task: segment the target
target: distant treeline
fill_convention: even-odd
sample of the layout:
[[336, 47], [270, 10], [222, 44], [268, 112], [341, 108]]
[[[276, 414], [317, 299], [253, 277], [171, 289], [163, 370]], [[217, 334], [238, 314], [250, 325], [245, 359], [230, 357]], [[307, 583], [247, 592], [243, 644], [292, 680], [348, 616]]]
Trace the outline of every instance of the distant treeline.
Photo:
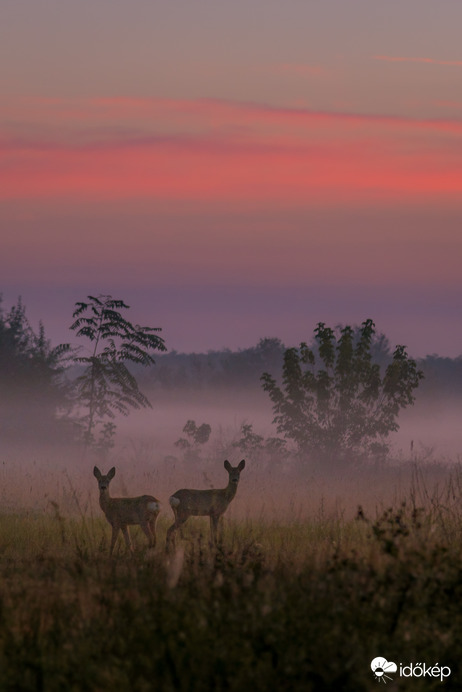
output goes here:
[[160, 387], [165, 390], [182, 389], [194, 389], [225, 388], [238, 389], [254, 387], [260, 387], [260, 376], [265, 371], [280, 373], [285, 346], [278, 338], [266, 338], [260, 340], [256, 346], [236, 351], [226, 349], [219, 351], [210, 351], [206, 353], [193, 353], [187, 354], [174, 351], [156, 356], [156, 364], [147, 371], [138, 370], [136, 374], [142, 387], [149, 389]]
[[457, 399], [462, 398], [462, 356], [453, 359], [436, 355], [430, 355], [425, 358], [418, 361], [420, 367], [424, 374], [424, 378], [420, 385], [416, 396], [429, 397], [436, 398]]
[[[69, 345], [52, 346], [46, 337], [43, 325], [36, 334], [25, 317], [25, 309], [20, 300], [8, 310], [3, 309], [0, 296], [0, 439], [48, 438], [57, 435], [67, 439], [75, 427], [75, 409], [81, 404], [76, 393], [75, 382], [82, 373], [82, 368]], [[286, 347], [279, 338], [263, 338], [255, 346], [234, 351], [227, 349], [202, 353], [179, 353], [175, 351], [155, 355], [155, 365], [140, 368], [130, 363], [130, 368], [141, 388], [152, 401], [162, 402], [162, 393], [174, 392], [221, 391], [224, 397], [229, 392], [266, 396], [262, 389], [261, 376], [265, 371], [280, 381]], [[436, 406], [462, 399], [462, 356], [453, 359], [431, 355], [417, 362], [424, 375], [416, 394], [416, 403], [428, 401], [431, 405]], [[372, 360], [385, 369], [392, 358], [392, 349], [384, 334], [375, 334], [371, 347]], [[309, 346], [316, 352], [316, 344], [312, 340]]]
[[[137, 372], [141, 386], [149, 390], [158, 389], [166, 390], [185, 389], [203, 390], [210, 389], [247, 389], [261, 387], [260, 378], [263, 372], [269, 372], [276, 377], [280, 376], [284, 353], [287, 347], [278, 338], [263, 338], [256, 346], [236, 351], [225, 350], [186, 354], [173, 351], [156, 357], [156, 364], [147, 371]], [[418, 366], [425, 373], [416, 395], [418, 400], [421, 397], [462, 398], [462, 355], [454, 359], [429, 354], [426, 358], [418, 360]], [[388, 340], [381, 334], [374, 343], [373, 352], [374, 360], [384, 367], [390, 362], [392, 353]]]

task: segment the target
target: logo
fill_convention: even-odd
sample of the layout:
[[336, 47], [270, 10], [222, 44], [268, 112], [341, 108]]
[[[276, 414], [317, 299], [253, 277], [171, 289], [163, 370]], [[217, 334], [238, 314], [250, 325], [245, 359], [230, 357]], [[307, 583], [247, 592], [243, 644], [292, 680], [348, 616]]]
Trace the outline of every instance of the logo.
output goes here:
[[384, 657], [375, 657], [371, 662], [371, 668], [377, 681], [379, 682], [387, 683], [387, 681], [391, 681], [394, 679], [388, 674], [397, 672], [397, 663], [387, 661]]
[[[399, 663], [399, 676], [405, 678], [414, 677], [418, 678], [422, 677], [437, 678], [442, 682], [451, 675], [451, 669], [447, 666], [440, 666], [438, 663], [430, 665], [423, 663], [411, 663], [407, 665]], [[390, 675], [398, 673], [398, 665], [382, 657], [376, 657], [371, 662], [370, 666], [376, 681], [386, 683], [394, 679]]]

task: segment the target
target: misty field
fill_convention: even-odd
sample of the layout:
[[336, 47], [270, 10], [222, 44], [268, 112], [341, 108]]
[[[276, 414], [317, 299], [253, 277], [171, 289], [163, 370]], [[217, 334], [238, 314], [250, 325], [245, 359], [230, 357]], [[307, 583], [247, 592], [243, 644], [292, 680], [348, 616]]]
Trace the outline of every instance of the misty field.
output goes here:
[[[134, 557], [127, 555], [120, 539], [113, 560], [108, 557], [110, 528], [96, 503], [96, 483], [89, 484], [88, 502], [67, 475], [55, 481], [55, 500], [49, 488], [57, 473], [51, 471], [42, 506], [23, 510], [4, 507], [0, 520], [0, 690], [206, 690], [342, 690], [356, 692], [373, 689], [385, 679], [374, 677], [369, 664], [379, 655], [403, 665], [416, 662], [452, 669], [444, 689], [460, 689], [459, 665], [462, 637], [461, 473], [459, 467], [429, 466], [426, 471], [414, 469], [392, 494], [391, 471], [372, 470], [362, 484], [352, 481], [349, 491], [342, 481], [345, 501], [349, 492], [353, 503], [342, 508], [338, 500], [330, 504], [323, 494], [313, 499], [310, 513], [297, 510], [295, 495], [279, 516], [267, 504], [249, 512], [254, 487], [249, 467], [247, 492], [243, 475], [235, 502], [225, 516], [222, 539], [217, 550], [210, 548], [208, 520], [190, 519], [175, 554], [165, 555], [165, 533], [173, 518], [165, 507], [158, 522], [158, 542], [155, 550], [146, 549], [146, 539], [137, 526], [131, 529], [136, 549]], [[394, 678], [387, 689], [425, 690], [440, 689], [440, 678]], [[390, 490], [382, 505], [354, 507], [353, 485], [363, 494], [364, 488]], [[23, 469], [22, 502], [38, 488], [35, 477]], [[15, 474], [3, 463], [2, 493]], [[335, 496], [333, 478], [326, 484]]]

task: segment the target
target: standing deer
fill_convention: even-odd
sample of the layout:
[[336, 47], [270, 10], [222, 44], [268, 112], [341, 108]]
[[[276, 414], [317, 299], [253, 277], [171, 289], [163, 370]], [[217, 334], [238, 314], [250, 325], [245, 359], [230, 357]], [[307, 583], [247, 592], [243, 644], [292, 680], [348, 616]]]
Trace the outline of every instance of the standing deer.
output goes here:
[[112, 534], [110, 550], [111, 557], [120, 529], [123, 534], [127, 549], [134, 553], [129, 531], [129, 525], [139, 525], [147, 536], [149, 543], [149, 547], [156, 547], [156, 522], [160, 509], [159, 501], [155, 497], [147, 495], [131, 498], [111, 498], [109, 494], [109, 484], [115, 474], [115, 467], [111, 468], [107, 475], [102, 475], [99, 469], [95, 466], [93, 472], [97, 480], [100, 493], [99, 501], [101, 508], [112, 527]]
[[191, 516], [209, 516], [212, 542], [215, 546], [217, 542], [217, 534], [218, 522], [235, 496], [241, 472], [245, 466], [244, 458], [237, 467], [232, 467], [227, 459], [224, 463], [224, 467], [229, 475], [229, 481], [227, 487], [223, 489], [196, 490], [192, 489], [181, 489], [175, 492], [169, 499], [175, 518], [174, 524], [167, 530], [167, 550], [174, 546], [176, 532], [187, 520]]

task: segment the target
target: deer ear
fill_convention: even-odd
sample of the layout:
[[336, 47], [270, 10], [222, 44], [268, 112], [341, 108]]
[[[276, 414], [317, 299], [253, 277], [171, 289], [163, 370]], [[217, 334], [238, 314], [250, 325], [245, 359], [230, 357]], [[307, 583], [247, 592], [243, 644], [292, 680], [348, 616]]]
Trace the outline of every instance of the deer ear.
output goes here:
[[95, 477], [96, 477], [99, 481], [101, 477], [101, 473], [97, 466], [94, 466], [93, 473]]
[[108, 473], [107, 476], [108, 480], [111, 480], [114, 476], [116, 472], [116, 471], [115, 467], [112, 467]]
[[229, 472], [230, 472], [232, 468], [228, 460], [225, 460], [224, 464], [224, 468]]
[[245, 459], [242, 459], [238, 466], [238, 470], [241, 471], [245, 468]]

